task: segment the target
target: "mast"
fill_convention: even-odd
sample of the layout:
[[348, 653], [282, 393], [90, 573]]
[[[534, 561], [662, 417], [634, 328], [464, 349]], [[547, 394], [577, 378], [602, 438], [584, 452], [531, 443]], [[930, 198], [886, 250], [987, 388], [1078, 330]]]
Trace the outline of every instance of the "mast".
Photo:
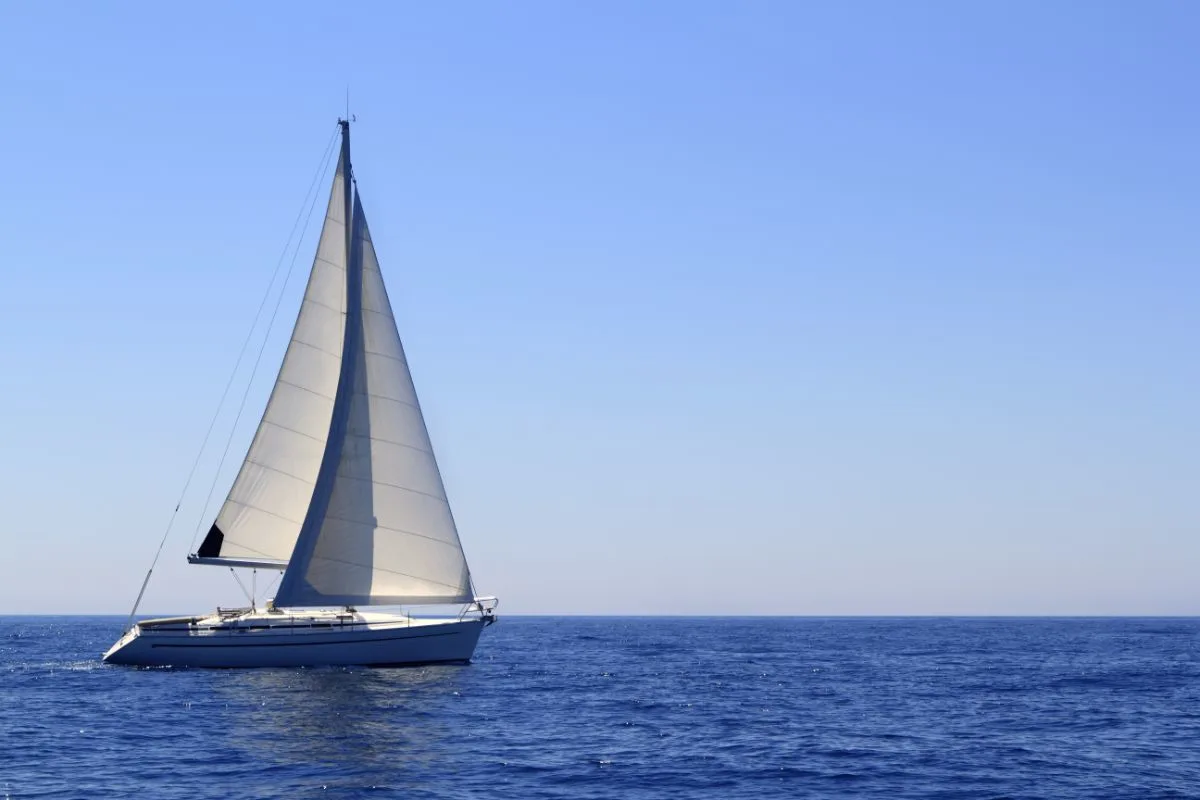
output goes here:
[[349, 119], [338, 119], [342, 137], [343, 194], [345, 238], [345, 314], [340, 368], [328, 432], [311, 499], [290, 558], [277, 592], [277, 599], [295, 595], [306, 580], [303, 573], [312, 557], [316, 542], [328, 508], [349, 424], [355, 378], [363, 334], [362, 323], [362, 265], [361, 250], [356, 243], [356, 230], [363, 222], [355, 218], [354, 211], [350, 150]]
[[350, 156], [350, 120], [347, 118], [338, 120], [341, 131], [341, 157], [343, 165], [344, 175], [343, 180], [345, 235], [345, 250], [348, 268], [351, 250], [353, 233], [352, 218], [352, 174]]

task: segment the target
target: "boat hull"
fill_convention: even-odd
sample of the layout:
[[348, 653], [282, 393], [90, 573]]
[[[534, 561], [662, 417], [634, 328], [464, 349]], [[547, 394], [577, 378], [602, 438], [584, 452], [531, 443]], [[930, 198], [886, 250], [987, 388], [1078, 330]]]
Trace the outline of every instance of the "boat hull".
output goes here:
[[235, 624], [205, 627], [186, 620], [158, 627], [135, 626], [104, 655], [105, 663], [125, 665], [219, 668], [325, 666], [351, 666], [394, 667], [449, 663], [469, 663], [482, 630], [490, 620], [470, 619], [387, 623], [360, 623], [308, 626]]

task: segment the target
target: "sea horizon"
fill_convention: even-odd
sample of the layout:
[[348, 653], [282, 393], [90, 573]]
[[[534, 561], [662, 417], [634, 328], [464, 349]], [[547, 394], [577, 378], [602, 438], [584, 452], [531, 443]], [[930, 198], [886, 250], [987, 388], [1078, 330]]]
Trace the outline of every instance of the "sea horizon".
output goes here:
[[[540, 613], [511, 612], [497, 615], [497, 619], [592, 619], [717, 620], [792, 619], [815, 620], [1016, 620], [1032, 620], [1097, 620], [1116, 619], [1139, 620], [1174, 619], [1200, 619], [1200, 614], [652, 614], [601, 614], [565, 612]], [[85, 614], [76, 612], [44, 613], [0, 612], [0, 619], [13, 618], [54, 618], [58, 616], [91, 619], [127, 619], [128, 614], [110, 612]], [[209, 612], [139, 612], [133, 616], [137, 619], [151, 619], [160, 616], [182, 616]]]

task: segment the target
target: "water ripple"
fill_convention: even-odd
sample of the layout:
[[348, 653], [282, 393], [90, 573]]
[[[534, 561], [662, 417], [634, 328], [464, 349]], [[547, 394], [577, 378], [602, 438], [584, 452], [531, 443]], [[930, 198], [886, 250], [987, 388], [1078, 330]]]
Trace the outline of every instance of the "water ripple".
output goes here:
[[506, 619], [486, 633], [474, 665], [401, 670], [341, 668], [231, 671], [114, 668], [100, 665], [98, 655], [120, 631], [121, 618], [8, 618], [0, 618], [0, 798], [128, 797], [619, 798], [1160, 798], [1200, 796], [1200, 622], [1192, 620]]

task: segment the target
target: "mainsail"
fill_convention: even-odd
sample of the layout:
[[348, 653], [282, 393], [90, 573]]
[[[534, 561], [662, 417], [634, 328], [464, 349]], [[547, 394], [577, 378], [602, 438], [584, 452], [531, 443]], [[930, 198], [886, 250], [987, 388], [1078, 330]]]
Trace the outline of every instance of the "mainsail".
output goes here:
[[214, 559], [249, 566], [277, 566], [289, 559], [309, 505], [326, 444], [341, 364], [346, 292], [345, 211], [345, 157], [343, 153], [337, 167], [317, 251], [296, 323], [265, 412], [231, 491], [196, 555], [202, 560]]
[[[313, 268], [297, 322], [275, 386], [250, 449], [223, 508], [193, 561], [251, 566], [288, 566], [275, 597], [276, 606], [350, 605], [470, 602], [473, 598], [469, 572], [414, 387], [359, 198], [346, 179], [350, 174], [348, 128], [344, 126], [342, 151]], [[345, 216], [352, 208], [350, 236], [346, 235]]]

